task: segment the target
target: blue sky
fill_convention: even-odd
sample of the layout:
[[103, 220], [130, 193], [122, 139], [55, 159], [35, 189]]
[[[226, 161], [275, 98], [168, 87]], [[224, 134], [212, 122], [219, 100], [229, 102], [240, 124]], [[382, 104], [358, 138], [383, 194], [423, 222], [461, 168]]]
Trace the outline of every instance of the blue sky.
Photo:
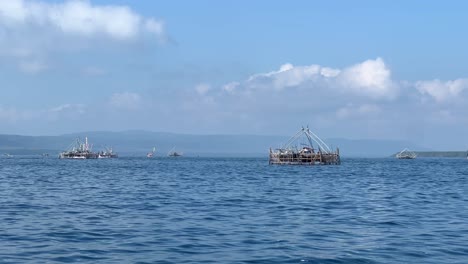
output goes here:
[[360, 139], [402, 139], [438, 149], [467, 149], [468, 111], [466, 105], [468, 98], [468, 37], [466, 33], [468, 3], [464, 1], [205, 1], [49, 1], [11, 0], [0, 2], [0, 133], [35, 135], [52, 135], [77, 131], [100, 130], [116, 131], [134, 129], [203, 134], [290, 134], [306, 123], [322, 137], [338, 137]]

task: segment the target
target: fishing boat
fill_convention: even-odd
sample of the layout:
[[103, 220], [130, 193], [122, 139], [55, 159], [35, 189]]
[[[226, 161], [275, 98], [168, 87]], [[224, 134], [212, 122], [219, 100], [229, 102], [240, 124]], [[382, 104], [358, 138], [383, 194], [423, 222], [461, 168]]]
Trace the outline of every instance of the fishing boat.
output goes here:
[[418, 156], [412, 151], [410, 151], [407, 147], [400, 152], [397, 155], [396, 153], [396, 158], [401, 159], [414, 159]]
[[13, 157], [14, 156], [8, 153], [6, 153], [5, 152], [4, 157], [9, 158]]
[[180, 152], [178, 152], [174, 149], [176, 148], [174, 147], [169, 151], [168, 156], [171, 157], [178, 157], [184, 155]]
[[83, 142], [79, 139], [76, 140], [67, 150], [60, 153], [59, 156], [60, 159], [97, 159], [99, 154], [92, 152], [92, 147], [93, 146], [88, 143], [88, 139], [89, 138], [85, 137], [85, 141]]
[[150, 158], [154, 157], [155, 151], [156, 153], [156, 149], [157, 148], [153, 147], [152, 151], [147, 153], [146, 157], [149, 158]]
[[334, 151], [314, 133], [307, 127], [303, 127], [281, 147], [275, 150], [270, 149], [269, 156], [269, 164], [288, 165], [337, 165], [341, 164], [339, 149], [338, 148]]
[[118, 154], [114, 152], [112, 148], [105, 147], [105, 150], [98, 153], [98, 157], [99, 159], [108, 158], [118, 158]]

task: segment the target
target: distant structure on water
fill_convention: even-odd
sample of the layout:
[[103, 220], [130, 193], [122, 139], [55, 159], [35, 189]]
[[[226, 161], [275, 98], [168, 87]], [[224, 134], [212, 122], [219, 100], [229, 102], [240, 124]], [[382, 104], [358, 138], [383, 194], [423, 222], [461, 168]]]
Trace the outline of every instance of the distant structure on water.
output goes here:
[[[300, 130], [292, 137], [287, 142], [284, 146], [273, 151], [270, 147], [269, 160], [269, 164], [305, 165], [337, 165], [341, 164], [339, 150], [337, 147], [336, 151], [332, 151], [325, 142], [324, 142], [307, 127]], [[315, 150], [314, 146], [314, 142], [317, 147]], [[301, 139], [306, 141], [301, 143]]]
[[396, 153], [396, 158], [401, 159], [415, 159], [417, 157], [416, 153], [415, 153], [411, 151], [407, 148], [406, 148], [400, 152], [397, 155]]
[[156, 149], [157, 148], [153, 147], [152, 151], [147, 153], [146, 157], [149, 158], [150, 158], [154, 157], [155, 151], [156, 153]]
[[174, 146], [169, 152], [168, 155], [170, 157], [178, 157], [183, 155], [183, 153], [179, 152], [176, 151]]
[[85, 137], [85, 141], [81, 143], [80, 139], [77, 139], [76, 142], [71, 145], [68, 150], [65, 151], [60, 153], [59, 156], [60, 159], [97, 159], [99, 155], [100, 154], [92, 152], [92, 146], [88, 143], [88, 139], [89, 138]]
[[108, 158], [118, 158], [118, 154], [114, 152], [112, 148], [105, 147], [105, 150], [98, 153], [98, 157], [99, 159]]

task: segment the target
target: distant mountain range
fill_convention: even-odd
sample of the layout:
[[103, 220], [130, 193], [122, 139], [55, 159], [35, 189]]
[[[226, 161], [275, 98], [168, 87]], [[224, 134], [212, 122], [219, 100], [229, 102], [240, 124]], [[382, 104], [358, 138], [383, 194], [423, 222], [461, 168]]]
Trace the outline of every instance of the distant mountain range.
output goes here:
[[[0, 135], [0, 153], [21, 154], [36, 154], [47, 153], [54, 154], [66, 149], [78, 138], [88, 137], [89, 141], [93, 144], [94, 150], [99, 150], [111, 145], [116, 152], [123, 154], [143, 155], [155, 146], [159, 155], [166, 155], [169, 150], [174, 147], [188, 156], [267, 156], [269, 148], [278, 148], [289, 139], [289, 136], [241, 135], [196, 135], [143, 131], [103, 132], [86, 132], [56, 136], [31, 136], [9, 135]], [[386, 140], [355, 140], [335, 138], [325, 139], [329, 146], [335, 148], [339, 146], [342, 157], [387, 157], [407, 147], [413, 150], [424, 151], [431, 150], [406, 141]]]

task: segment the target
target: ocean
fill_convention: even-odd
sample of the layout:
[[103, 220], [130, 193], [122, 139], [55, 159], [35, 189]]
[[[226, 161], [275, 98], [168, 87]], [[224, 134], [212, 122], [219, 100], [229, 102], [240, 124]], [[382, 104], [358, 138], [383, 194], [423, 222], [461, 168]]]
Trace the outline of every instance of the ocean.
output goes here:
[[419, 158], [414, 160], [343, 158], [340, 166], [269, 166], [267, 158], [173, 158], [161, 157], [150, 159], [133, 157], [103, 160], [60, 160], [54, 157], [18, 157], [0, 159], [0, 263], [454, 263], [468, 263], [468, 160]]

